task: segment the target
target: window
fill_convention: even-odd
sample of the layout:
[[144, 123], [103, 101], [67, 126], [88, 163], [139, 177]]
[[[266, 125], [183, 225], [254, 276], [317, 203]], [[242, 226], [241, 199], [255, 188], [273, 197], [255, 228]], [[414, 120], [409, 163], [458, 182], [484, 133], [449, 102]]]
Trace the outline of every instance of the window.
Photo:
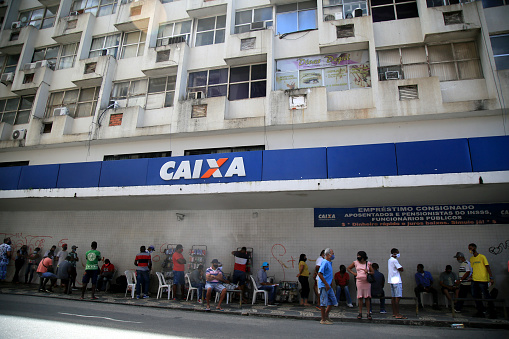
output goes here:
[[121, 107], [138, 106], [144, 106], [146, 93], [147, 93], [147, 79], [142, 79], [140, 80], [134, 80], [116, 83], [114, 84], [112, 92], [111, 99], [117, 101]]
[[111, 55], [116, 58], [120, 42], [121, 32], [117, 34], [95, 38], [92, 39], [92, 41], [89, 55], [89, 59], [90, 58], [103, 55]]
[[256, 29], [260, 29], [270, 27], [273, 25], [273, 20], [272, 7], [265, 7], [261, 8], [258, 8], [240, 11], [235, 12], [235, 27], [234, 32], [235, 34], [240, 33], [247, 32], [251, 30], [251, 23], [256, 23]]
[[485, 8], [495, 7], [500, 6], [507, 5], [509, 4], [509, 0], [482, 0], [483, 6]]
[[398, 86], [399, 99], [400, 101], [409, 100], [414, 100], [419, 98], [418, 93], [418, 86], [416, 85], [409, 85], [405, 86]]
[[192, 20], [187, 21], [179, 22], [175, 23], [163, 24], [159, 26], [157, 41], [156, 45], [157, 47], [170, 44], [169, 43], [170, 38], [175, 37], [184, 37], [188, 43], [190, 39], [191, 26]]
[[59, 5], [45, 8], [40, 8], [32, 10], [20, 12], [19, 17], [22, 27], [30, 25], [40, 29], [48, 28], [53, 26], [55, 22], [57, 11], [58, 13]]
[[349, 25], [344, 25], [336, 26], [336, 34], [337, 38], [344, 38], [353, 37], [355, 36], [354, 29], [354, 25], [352, 24], [347, 24]]
[[327, 92], [353, 89], [371, 87], [371, 82], [369, 62], [369, 54], [367, 50], [339, 53], [335, 53], [306, 57], [278, 60], [276, 63], [276, 90], [286, 90], [299, 88], [326, 87]]
[[230, 101], [236, 100], [261, 97], [266, 97], [266, 64], [259, 64], [261, 65], [256, 65], [237, 67], [231, 67], [230, 72], [229, 99]]
[[29, 122], [30, 114], [35, 96], [22, 96], [24, 97], [16, 98], [4, 99], [0, 100], [0, 113], [1, 121], [12, 125], [19, 124], [24, 124]]
[[292, 4], [282, 5], [276, 7], [277, 34], [286, 34], [294, 32], [313, 29], [317, 29], [316, 18], [316, 1], [305, 1]]
[[173, 106], [174, 98], [175, 94], [176, 80], [176, 76], [166, 76], [168, 77], [153, 78], [149, 79], [147, 100], [146, 105], [146, 109], [152, 109], [156, 108], [169, 107]]
[[445, 6], [462, 3], [466, 3], [474, 1], [475, 0], [426, 0], [428, 9], [429, 8], [434, 7]]
[[509, 34], [502, 35], [490, 36], [494, 56], [497, 70], [509, 69]]
[[258, 145], [256, 146], [249, 146], [231, 147], [217, 148], [201, 149], [185, 150], [184, 153], [185, 156], [195, 155], [214, 154], [232, 153], [237, 152], [261, 151], [265, 150], [265, 145]]
[[412, 0], [408, 1], [404, 0], [371, 0], [371, 7], [373, 22], [377, 22], [395, 20], [403, 19], [408, 18], [418, 17], [418, 12], [416, 0]]
[[213, 17], [202, 19], [197, 19], [197, 26], [196, 41], [195, 46], [203, 46], [207, 45], [223, 43], [225, 39], [226, 15], [221, 16]]
[[116, 8], [118, 0], [74, 0], [71, 8], [71, 12], [75, 12], [75, 11], [87, 13], [91, 13], [98, 17], [108, 15], [115, 13]]
[[251, 98], [262, 97], [266, 97], [266, 64], [253, 65], [209, 70], [189, 73], [188, 88], [188, 93], [193, 92], [203, 92], [208, 97], [228, 96], [229, 101]]
[[154, 158], [171, 157], [171, 151], [164, 151], [160, 152], [139, 153], [129, 154], [107, 155], [103, 156], [103, 161], [126, 160], [129, 159], [135, 159]]
[[353, 18], [355, 15], [355, 10], [360, 9], [363, 16], [368, 15], [368, 6], [367, 1], [357, 0], [323, 0], [323, 13], [324, 17], [323, 20], [326, 21]]
[[16, 55], [0, 55], [0, 67], [2, 67], [1, 72], [1, 74], [8, 73], [15, 73], [16, 69], [19, 59], [20, 55], [18, 54], [14, 54]]
[[70, 116], [75, 118], [82, 117], [93, 116], [96, 108], [100, 87], [93, 87], [89, 88], [81, 88], [51, 93], [48, 104], [45, 116], [49, 117], [53, 116], [54, 108], [59, 108], [66, 107]]
[[[378, 51], [379, 79], [384, 80], [389, 79], [388, 74], [391, 78], [408, 79], [432, 76], [437, 76], [440, 81], [449, 81], [482, 78], [482, 72], [477, 48], [474, 42], [462, 42], [437, 45], [429, 45], [414, 47]], [[398, 72], [399, 76], [395, 77], [394, 72]]]
[[121, 58], [125, 59], [126, 58], [141, 56], [144, 54], [144, 50], [146, 37], [146, 33], [142, 31], [136, 31], [132, 32], [128, 32], [124, 34], [122, 46], [122, 53]]
[[32, 62], [35, 62], [43, 60], [48, 60], [54, 66], [58, 69], [64, 69], [74, 67], [74, 63], [75, 61], [78, 48], [78, 43], [71, 44], [35, 49], [33, 55]]

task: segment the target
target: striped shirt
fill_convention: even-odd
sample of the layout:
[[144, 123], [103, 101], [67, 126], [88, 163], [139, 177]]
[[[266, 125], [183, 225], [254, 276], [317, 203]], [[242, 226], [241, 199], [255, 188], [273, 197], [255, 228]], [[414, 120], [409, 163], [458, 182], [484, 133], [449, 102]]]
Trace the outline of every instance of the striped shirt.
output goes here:
[[239, 251], [235, 251], [234, 254], [235, 262], [234, 266], [234, 270], [240, 271], [242, 272], [246, 272], [246, 265], [249, 257], [247, 253], [243, 253]]
[[[471, 274], [472, 270], [470, 264], [470, 262], [466, 260], [466, 261], [461, 263], [459, 267], [459, 279], [461, 279], [466, 272], [470, 272], [470, 274], [467, 278], [467, 279], [471, 277]], [[464, 281], [460, 284], [470, 286], [472, 282], [468, 281]]]
[[[222, 272], [219, 268], [215, 270], [214, 271], [213, 267], [208, 267], [206, 271], [206, 275], [210, 275], [214, 277], [222, 276]], [[220, 282], [219, 280], [215, 279], [212, 280], [207, 282], [212, 283], [216, 283]]]
[[149, 271], [152, 265], [151, 258], [150, 254], [146, 252], [141, 252], [136, 256], [135, 261], [136, 262], [138, 267], [137, 270], [142, 271]]

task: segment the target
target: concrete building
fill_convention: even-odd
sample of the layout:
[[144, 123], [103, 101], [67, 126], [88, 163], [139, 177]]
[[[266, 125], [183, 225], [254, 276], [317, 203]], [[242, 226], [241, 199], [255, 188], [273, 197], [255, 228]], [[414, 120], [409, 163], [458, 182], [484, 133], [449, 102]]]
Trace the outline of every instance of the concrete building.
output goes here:
[[[452, 256], [473, 241], [489, 259], [497, 284], [508, 284], [509, 148], [507, 105], [509, 94], [509, 7], [506, 0], [469, 2], [444, 0], [311, 0], [121, 0], [19, 0], [2, 2], [0, 113], [0, 233], [11, 236], [14, 244], [45, 248], [65, 242], [78, 245], [81, 257], [95, 239], [102, 254], [123, 271], [130, 268], [140, 245], [156, 245], [156, 270], [168, 244], [183, 244], [186, 252], [194, 245], [207, 245], [207, 259], [219, 258], [227, 272], [234, 269], [231, 251], [244, 245], [254, 249], [254, 269], [268, 260], [276, 280], [295, 280], [300, 252], [313, 261], [325, 246], [336, 250], [335, 268], [352, 262], [361, 249], [386, 272], [390, 249], [397, 246], [402, 254], [404, 295], [413, 295], [415, 266], [420, 262], [437, 278], [447, 264], [456, 264]], [[418, 214], [389, 214], [387, 207], [403, 207]], [[329, 227], [320, 227], [339, 212], [345, 214]], [[508, 290], [501, 289], [501, 297], [509, 297]]]

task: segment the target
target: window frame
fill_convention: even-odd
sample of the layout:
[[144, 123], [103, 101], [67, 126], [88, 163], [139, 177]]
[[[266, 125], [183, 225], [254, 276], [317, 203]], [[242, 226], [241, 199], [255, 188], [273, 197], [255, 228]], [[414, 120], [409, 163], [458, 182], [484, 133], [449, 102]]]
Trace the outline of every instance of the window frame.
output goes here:
[[[406, 0], [399, 2], [397, 1], [399, 0], [392, 0], [392, 3], [382, 4], [378, 5], [374, 5], [370, 3], [371, 14], [373, 22], [373, 23], [377, 22], [381, 22], [397, 20], [419, 17], [419, 13], [417, 4], [417, 0]], [[416, 16], [402, 18], [398, 18], [398, 6], [406, 5], [410, 5], [408, 4], [415, 4], [417, 12]], [[390, 5], [393, 9], [394, 19], [382, 20], [377, 20], [375, 21], [376, 16], [377, 16], [376, 12], [378, 8], [387, 7], [389, 7]]]
[[506, 37], [508, 37], [509, 39], [509, 33], [504, 33], [506, 34], [499, 34], [490, 36], [490, 41], [492, 45], [493, 54], [497, 70], [509, 69], [509, 65], [507, 68], [500, 68], [497, 62], [497, 58], [502, 59], [500, 58], [505, 58], [509, 59], [509, 46], [505, 45], [506, 49], [503, 54], [495, 54], [495, 50], [493, 48], [493, 38]]
[[[1, 66], [1, 70], [0, 74], [9, 73], [15, 73], [16, 71], [17, 66], [19, 62], [20, 54], [7, 54], [0, 56], [0, 61], [2, 57], [3, 59]], [[16, 57], [17, 55], [16, 62], [9, 65], [9, 61], [10, 57]]]
[[[110, 96], [110, 100], [115, 100], [113, 101], [121, 102], [125, 100], [125, 107], [142, 106], [140, 105], [130, 105], [129, 100], [136, 102], [144, 98], [146, 104], [146, 100], [148, 89], [149, 78], [139, 78], [135, 79], [120, 81], [113, 83], [112, 90]], [[119, 96], [114, 96], [115, 92], [119, 86], [123, 84], [128, 84], [126, 94]], [[145, 91], [138, 93], [131, 93], [136, 86], [135, 83], [140, 83], [140, 89], [142, 89], [141, 83], [145, 82], [143, 90]], [[123, 106], [122, 104], [119, 105]]]
[[[34, 49], [33, 55], [31, 61], [32, 63], [43, 60], [47, 60], [51, 62], [54, 66], [54, 70], [66, 69], [74, 67], [79, 46], [79, 42], [75, 43], [65, 44], [48, 46]], [[58, 52], [56, 58], [46, 58], [46, 55], [49, 48], [53, 48], [58, 46]], [[71, 67], [60, 67], [61, 61], [66, 58], [70, 58], [71, 56], [73, 60]], [[65, 46], [69, 46], [70, 45], [75, 45], [73, 54], [67, 55], [62, 55]], [[39, 51], [44, 51], [44, 58], [35, 61], [35, 54]], [[51, 61], [54, 60], [54, 62]]]
[[[311, 8], [307, 7], [300, 9], [299, 6], [304, 3], [313, 2], [313, 1], [299, 1], [299, 2], [276, 6], [275, 10], [276, 30], [276, 35], [284, 35], [297, 32], [304, 31], [313, 30], [318, 29], [318, 22], [317, 18], [318, 12], [317, 2], [315, 0], [314, 2], [315, 6]], [[297, 13], [297, 30], [293, 31], [285, 32], [280, 32], [279, 29], [279, 23], [278, 23], [280, 15], [291, 13], [295, 13], [293, 12]], [[300, 29], [300, 14], [307, 11], [314, 11], [315, 13], [314, 28]], [[297, 9], [279, 12], [278, 9], [287, 6], [295, 4]]]
[[[162, 43], [164, 39], [169, 38], [177, 37], [181, 36], [185, 36], [186, 41], [189, 45], [191, 38], [193, 21], [191, 20], [182, 20], [184, 21], [169, 22], [160, 24], [158, 28], [157, 38], [156, 43], [156, 47], [163, 46], [164, 44]], [[189, 32], [182, 34], [175, 34], [175, 28], [177, 24], [182, 24], [187, 22], [189, 22]], [[164, 31], [164, 27], [169, 26], [172, 25], [172, 34], [170, 35], [163, 35]]]
[[[142, 30], [137, 30], [133, 31], [125, 32], [122, 33], [121, 44], [121, 48], [120, 59], [127, 59], [127, 58], [143, 56], [147, 37], [147, 33]], [[136, 53], [136, 55], [134, 56], [125, 57], [125, 51], [128, 47], [132, 47], [133, 46], [137, 46]], [[133, 34], [135, 33], [139, 33], [138, 36], [138, 41], [135, 43], [127, 43], [127, 39], [129, 34]]]
[[[28, 10], [20, 11], [18, 15], [18, 19], [21, 23], [21, 27], [32, 26], [38, 29], [43, 29], [53, 27], [55, 23], [59, 8], [59, 3], [58, 5], [47, 7], [41, 7], [35, 8]], [[40, 18], [33, 18], [34, 12], [41, 10], [41, 9], [45, 10]], [[22, 17], [27, 13], [29, 13], [28, 17], [31, 18], [27, 22], [23, 22]], [[51, 25], [44, 26], [45, 21], [52, 21]], [[54, 15], [49, 9], [55, 9]], [[40, 23], [37, 25], [31, 23], [39, 22]], [[48, 14], [51, 13], [51, 15]]]
[[[71, 12], [78, 12], [83, 11], [83, 13], [91, 13], [97, 17], [109, 15], [114, 14], [116, 10], [118, 4], [118, 0], [97, 0], [97, 5], [93, 5], [87, 6], [88, 2], [91, 2], [93, 4], [93, 0], [73, 0], [71, 7]], [[109, 6], [112, 6], [111, 13], [101, 13], [101, 10]], [[78, 3], [84, 3], [84, 5], [79, 7], [74, 6]]]
[[[353, 18], [353, 13], [355, 9], [359, 8], [363, 9], [363, 16], [368, 16], [370, 13], [370, 8], [368, 0], [359, 0], [356, 2], [349, 2], [345, 3], [344, 0], [331, 0], [327, 5], [325, 0], [323, 2], [323, 21], [326, 22], [325, 18], [329, 15], [335, 11], [332, 9], [339, 8], [342, 14], [342, 19], [348, 19]], [[345, 10], [345, 7], [349, 7], [350, 11]]]
[[[234, 15], [235, 15], [234, 26], [234, 34], [238, 34], [247, 32], [252, 31], [250, 27], [253, 22], [257, 22], [259, 21], [255, 21], [255, 11], [260, 10], [267, 9], [271, 9], [271, 19], [269, 20], [265, 20], [261, 21], [264, 23], [264, 28], [272, 27], [274, 24], [274, 7], [272, 6], [265, 6], [261, 7], [258, 7], [254, 8], [237, 10]], [[248, 23], [237, 24], [237, 13], [243, 12], [247, 12], [248, 11], [252, 12], [251, 13], [251, 21]], [[248, 26], [249, 28], [248, 30], [244, 30], [238, 28], [243, 26]], [[266, 24], [270, 22], [270, 25]]]
[[[92, 116], [94, 116], [96, 111], [99, 94], [101, 88], [99, 85], [94, 87], [78, 88], [74, 88], [68, 89], [61, 91], [50, 92], [50, 93], [46, 107], [45, 117], [48, 118], [53, 116], [53, 112], [55, 108], [65, 107], [69, 109], [69, 116], [76, 118], [82, 118]], [[90, 115], [76, 116], [76, 114], [80, 105], [84, 105], [92, 103], [92, 108], [90, 111]], [[94, 95], [92, 100], [80, 100], [81, 95], [85, 90], [89, 90], [94, 88]], [[77, 91], [77, 95], [75, 101], [65, 103], [64, 101], [66, 93], [69, 93], [73, 91]], [[52, 99], [54, 95], [62, 93], [62, 98], [60, 104], [52, 104]], [[74, 110], [72, 112], [69, 108], [69, 106], [74, 106]]]
[[[4, 98], [0, 99], [0, 122], [4, 122], [13, 125], [26, 124], [30, 122], [30, 117], [33, 106], [35, 99], [35, 95], [29, 95], [25, 96], [9, 98]], [[18, 102], [15, 109], [6, 110], [7, 102], [10, 100], [18, 100]], [[27, 98], [31, 98], [31, 103], [30, 108], [22, 108], [23, 100], [27, 100]], [[20, 117], [20, 113], [28, 114], [26, 121], [21, 122], [19, 121]], [[14, 117], [8, 121], [6, 121], [5, 114], [11, 114], [14, 113]]]
[[[147, 88], [146, 101], [145, 106], [147, 106], [148, 102], [150, 96], [155, 96], [159, 95], [164, 94], [164, 102], [162, 107], [156, 107], [152, 108], [148, 107], [146, 108], [147, 110], [152, 109], [164, 108], [169, 107], [173, 107], [175, 98], [177, 75], [166, 75], [168, 76], [148, 78]], [[150, 92], [150, 82], [159, 79], [165, 78], [165, 87], [164, 91]], [[169, 77], [174, 77], [174, 82], [170, 82], [173, 83], [173, 89], [168, 88], [169, 83], [168, 81]], [[167, 101], [167, 95], [171, 93], [172, 95], [171, 103]]]
[[[202, 18], [195, 20], [195, 24], [194, 45], [195, 47], [206, 46], [217, 44], [225, 42], [226, 32], [226, 14], [215, 16], [210, 17]], [[200, 31], [198, 29], [201, 20], [206, 20], [214, 17], [214, 28]], [[209, 33], [209, 32], [213, 32], [213, 42], [209, 44], [202, 44], [198, 45], [199, 40], [198, 35]], [[218, 22], [220, 17], [225, 17], [224, 21], [225, 23], [223, 27], [218, 27]], [[220, 31], [223, 31], [223, 40], [219, 42], [217, 41], [218, 35], [216, 34]]]
[[[97, 56], [102, 56], [102, 52], [103, 50], [107, 50], [107, 51], [106, 55], [110, 55], [112, 56], [116, 59], [119, 54], [119, 50], [121, 47], [123, 36], [121, 32], [117, 33], [111, 34], [108, 35], [104, 35], [95, 37], [92, 37], [88, 58], [99, 57]], [[106, 47], [105, 46], [108, 37], [112, 37], [114, 36], [118, 36], [118, 44], [114, 46]], [[94, 40], [98, 40], [96, 39], [104, 39], [102, 43], [102, 47], [98, 49], [92, 49], [93, 43], [94, 45]], [[91, 55], [96, 52], [100, 52], [100, 54], [98, 55]], [[110, 50], [114, 50], [114, 54], [110, 54]]]

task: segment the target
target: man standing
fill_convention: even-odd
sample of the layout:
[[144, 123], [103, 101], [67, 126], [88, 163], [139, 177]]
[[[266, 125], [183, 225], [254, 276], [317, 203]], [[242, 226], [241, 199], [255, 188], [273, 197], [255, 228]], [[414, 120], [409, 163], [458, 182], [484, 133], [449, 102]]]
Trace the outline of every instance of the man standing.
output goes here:
[[63, 262], [60, 263], [59, 266], [57, 274], [58, 279], [60, 279], [61, 283], [64, 287], [64, 294], [72, 294], [71, 289], [69, 281], [69, 278], [72, 271], [72, 265], [70, 261], [71, 257], [68, 255]]
[[22, 268], [23, 267], [28, 256], [28, 250], [27, 245], [23, 245], [16, 253], [15, 262], [15, 272], [14, 276], [12, 280], [13, 283], [20, 283], [19, 278], [19, 274]]
[[210, 311], [210, 303], [211, 295], [213, 290], [217, 293], [221, 293], [219, 301], [216, 307], [217, 310], [222, 311], [221, 304], [225, 297], [227, 292], [225, 287], [220, 282], [229, 283], [228, 280], [225, 280], [222, 272], [219, 268], [219, 262], [217, 259], [213, 259], [211, 263], [213, 265], [206, 270], [206, 283], [205, 287], [207, 292], [206, 293], [207, 311]]
[[97, 280], [99, 269], [98, 262], [102, 260], [101, 257], [101, 253], [97, 249], [97, 242], [93, 241], [91, 244], [91, 250], [87, 251], [85, 255], [86, 259], [85, 273], [83, 277], [82, 284], [83, 282], [82, 293], [80, 299], [83, 300], [84, 298], [87, 286], [90, 280], [92, 280], [92, 293], [91, 300], [98, 299], [95, 295]]
[[[57, 247], [55, 246], [57, 245], [53, 245], [49, 250], [44, 253], [43, 258], [48, 257], [52, 258], [54, 261], [56, 258], [55, 251]], [[55, 262], [54, 262], [52, 266], [55, 267], [56, 267]]]
[[269, 305], [274, 305], [275, 297], [277, 289], [277, 285], [268, 282], [268, 278], [266, 272], [267, 271], [269, 270], [269, 266], [268, 262], [263, 262], [263, 263], [257, 275], [257, 285], [258, 289], [268, 291], [269, 296], [268, 297], [269, 301]]
[[324, 258], [324, 251], [326, 250], [322, 250], [320, 253], [319, 257], [316, 259], [315, 266], [314, 277], [313, 275], [314, 280], [314, 284], [313, 288], [316, 296], [317, 298], [317, 303], [319, 303], [320, 302], [318, 286], [318, 282], [319, 280], [318, 275], [318, 271]]
[[11, 239], [9, 238], [5, 238], [3, 244], [0, 245], [0, 281], [5, 281], [7, 273], [7, 266], [11, 257], [12, 249], [10, 245], [12, 244]]
[[[465, 255], [461, 252], [457, 252], [455, 256], [454, 256], [457, 260], [460, 265], [459, 268], [459, 272], [457, 286], [459, 283], [459, 288], [457, 291], [457, 298], [466, 298], [468, 293], [472, 294], [471, 293], [471, 274], [472, 270], [470, 264], [470, 262], [465, 259]], [[463, 300], [458, 300], [455, 305], [455, 312], [460, 313], [462, 309], [464, 302]]]
[[333, 324], [329, 316], [330, 311], [333, 306], [337, 306], [338, 304], [337, 300], [331, 286], [333, 278], [332, 260], [334, 260], [334, 252], [332, 249], [328, 248], [324, 250], [324, 258], [318, 271], [318, 276], [319, 278], [318, 285], [320, 296], [321, 318], [320, 324], [329, 325]]
[[[494, 284], [493, 275], [488, 262], [485, 256], [477, 252], [477, 247], [473, 242], [467, 246], [472, 256], [470, 259], [472, 270], [472, 294], [475, 299], [480, 299], [484, 297], [484, 299], [491, 299], [491, 297], [488, 289], [489, 283]], [[477, 310], [477, 312], [472, 316], [477, 317], [484, 318], [485, 316], [484, 312], [485, 308], [482, 301], [475, 301]], [[494, 311], [493, 303], [488, 303], [488, 311], [490, 318], [496, 318], [495, 309]]]
[[72, 245], [72, 250], [69, 254], [70, 258], [71, 256], [70, 262], [72, 267], [71, 268], [71, 273], [69, 285], [72, 286], [72, 289], [76, 290], [76, 286], [75, 286], [77, 274], [76, 266], [77, 268], [77, 263], [79, 260], [76, 250], [78, 248], [76, 245]]
[[177, 300], [176, 295], [177, 285], [181, 285], [181, 298], [184, 298], [185, 294], [185, 279], [184, 273], [186, 261], [182, 254], [183, 250], [183, 246], [181, 244], [177, 244], [175, 253], [172, 255], [173, 267], [173, 275], [174, 273], [173, 282], [173, 300]]
[[36, 272], [37, 268], [38, 268], [40, 256], [39, 251], [40, 253], [40, 248], [38, 247], [34, 249], [34, 252], [28, 255], [28, 262], [25, 273], [25, 284], [30, 284], [33, 278], [34, 272]]
[[68, 253], [67, 249], [68, 245], [65, 243], [63, 244], [62, 245], [62, 250], [58, 253], [57, 258], [58, 256], [57, 270], [57, 274], [58, 272], [58, 268], [62, 262], [66, 260]]
[[393, 313], [393, 317], [397, 319], [408, 319], [399, 313], [399, 302], [402, 295], [402, 281], [401, 277], [400, 272], [404, 271], [403, 267], [400, 265], [398, 260], [396, 259], [400, 257], [399, 249], [393, 248], [391, 251], [391, 256], [388, 262], [388, 282], [391, 287], [391, 301]]
[[234, 266], [234, 270], [232, 278], [232, 284], [238, 284], [241, 291], [241, 296], [243, 300], [243, 303], [247, 302], [244, 297], [246, 280], [246, 268], [247, 262], [249, 258], [246, 247], [242, 247], [240, 251], [232, 251], [232, 255], [234, 255], [235, 262]]
[[445, 271], [440, 274], [439, 279], [439, 285], [440, 283], [442, 293], [445, 295], [449, 302], [449, 305], [452, 305], [452, 298], [450, 294], [450, 293], [454, 293], [456, 296], [456, 290], [459, 288], [456, 286], [456, 282], [458, 279], [456, 275], [452, 270], [452, 266], [450, 265], [446, 265]]
[[136, 288], [137, 294], [137, 299], [144, 298], [142, 299], [149, 298], [148, 294], [149, 284], [149, 277], [152, 264], [150, 253], [147, 252], [145, 246], [140, 246], [140, 253], [136, 255], [134, 263], [137, 268], [136, 272], [137, 274], [137, 284]]
[[418, 301], [419, 308], [423, 309], [423, 306], [420, 294], [423, 292], [432, 293], [433, 299], [433, 309], [439, 309], [438, 304], [438, 295], [437, 290], [433, 288], [432, 283], [433, 285], [433, 279], [431, 273], [427, 271], [424, 271], [424, 266], [421, 264], [417, 264], [417, 271], [415, 274], [416, 287], [415, 287], [414, 291]]
[[[377, 263], [373, 263], [372, 266], [374, 272], [373, 276], [376, 282], [371, 283], [371, 293], [372, 299], [376, 298], [380, 298], [380, 314], [386, 314], [385, 305], [385, 294], [384, 289], [385, 281], [385, 277], [379, 270], [379, 266]], [[370, 313], [372, 313], [372, 307], [373, 303], [371, 301], [370, 306]]]

